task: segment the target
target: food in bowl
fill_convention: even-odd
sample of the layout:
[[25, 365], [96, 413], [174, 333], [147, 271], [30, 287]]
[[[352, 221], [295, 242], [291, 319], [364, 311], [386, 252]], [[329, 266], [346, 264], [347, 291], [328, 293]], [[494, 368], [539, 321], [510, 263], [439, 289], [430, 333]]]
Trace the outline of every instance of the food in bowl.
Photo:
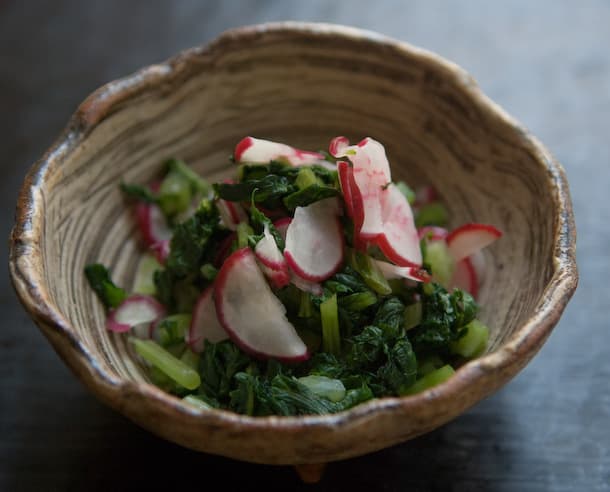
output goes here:
[[370, 137], [352, 146], [344, 136], [331, 140], [328, 152], [303, 151], [282, 143], [247, 137], [238, 143], [232, 157], [236, 164], [236, 178], [211, 185], [179, 160], [169, 160], [163, 180], [148, 186], [125, 184], [121, 187], [134, 202], [135, 215], [146, 251], [141, 257], [131, 294], [114, 284], [105, 266], [93, 263], [84, 269], [89, 282], [107, 309], [107, 330], [127, 333], [136, 352], [148, 368], [153, 383], [199, 407], [222, 408], [249, 415], [293, 415], [335, 413], [376, 397], [408, 395], [421, 391], [452, 377], [455, 367], [485, 351], [489, 329], [477, 319], [476, 293], [484, 275], [484, 260], [479, 251], [502, 235], [493, 225], [467, 224], [450, 232], [444, 227], [448, 214], [430, 186], [413, 191], [404, 182], [392, 183], [390, 166], [383, 145]]

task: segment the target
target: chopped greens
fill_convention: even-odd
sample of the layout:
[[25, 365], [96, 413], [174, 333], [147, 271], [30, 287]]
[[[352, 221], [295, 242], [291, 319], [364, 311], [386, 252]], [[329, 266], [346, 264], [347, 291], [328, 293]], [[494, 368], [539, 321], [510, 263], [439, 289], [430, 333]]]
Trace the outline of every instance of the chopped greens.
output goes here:
[[[182, 398], [185, 403], [203, 412], [221, 408], [252, 416], [324, 414], [343, 411], [376, 397], [412, 395], [450, 378], [459, 364], [486, 351], [490, 330], [476, 318], [479, 307], [456, 277], [465, 265], [455, 261], [446, 234], [417, 231], [414, 226], [444, 226], [449, 217], [446, 207], [436, 199], [434, 189], [414, 190], [400, 180], [393, 195], [391, 178], [368, 190], [367, 200], [378, 194], [395, 207], [382, 217], [409, 212], [397, 219], [402, 224], [411, 221], [415, 247], [402, 249], [360, 233], [367, 207], [352, 173], [358, 172], [359, 156], [371, 139], [333, 154], [309, 152], [249, 137], [247, 162], [237, 154], [231, 159], [237, 163], [235, 180], [209, 184], [182, 160], [166, 160], [164, 178], [154, 186], [120, 183], [125, 196], [139, 202], [138, 225], [149, 251], [139, 265], [133, 296], [114, 284], [107, 269], [98, 263], [85, 266], [85, 277], [111, 316], [115, 314], [114, 331], [131, 331], [129, 339], [154, 384]], [[265, 335], [248, 331], [251, 324], [260, 329], [279, 324], [285, 328], [267, 345], [289, 344], [274, 357], [256, 345]], [[301, 265], [293, 249], [309, 239], [316, 249]], [[310, 273], [332, 254], [340, 254], [341, 262], [331, 264], [323, 275]], [[432, 275], [432, 282], [416, 281], [406, 264]], [[400, 256], [414, 251], [422, 256], [417, 263]], [[149, 323], [151, 307], [160, 313]], [[257, 324], [272, 311], [276, 317]], [[374, 180], [388, 168], [369, 175]], [[392, 240], [401, 241], [400, 231]]]

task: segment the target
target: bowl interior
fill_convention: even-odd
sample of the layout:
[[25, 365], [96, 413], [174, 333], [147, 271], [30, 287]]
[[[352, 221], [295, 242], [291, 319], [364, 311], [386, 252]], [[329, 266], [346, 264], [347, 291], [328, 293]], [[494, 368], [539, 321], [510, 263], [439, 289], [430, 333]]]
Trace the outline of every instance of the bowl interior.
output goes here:
[[[146, 381], [146, 376], [128, 348], [124, 337], [105, 331], [103, 309], [86, 283], [82, 268], [93, 261], [108, 265], [117, 283], [130, 287], [140, 249], [135, 223], [119, 189], [120, 181], [146, 183], [161, 171], [163, 160], [180, 157], [212, 181], [232, 174], [236, 168], [228, 161], [235, 144], [246, 135], [277, 140], [310, 150], [326, 149], [332, 136], [346, 135], [354, 142], [368, 135], [385, 144], [395, 180], [403, 179], [413, 186], [432, 183], [450, 211], [452, 226], [475, 221], [494, 224], [506, 234], [485, 253], [488, 266], [484, 287], [480, 293], [481, 317], [491, 328], [490, 352], [496, 352], [532, 316], [554, 271], [557, 200], [549, 183], [549, 173], [523, 133], [485, 102], [476, 101], [474, 83], [464, 72], [424, 52], [360, 35], [314, 34], [306, 30], [255, 30], [223, 37], [209, 47], [191, 51], [172, 61], [97, 92], [81, 108], [77, 119], [87, 130], [77, 135], [78, 143], [62, 159], [49, 160], [41, 189], [45, 210], [39, 242], [45, 286], [50, 302], [56, 306], [79, 339], [96, 358], [99, 369], [121, 380]], [[406, 431], [398, 439], [410, 437]]]

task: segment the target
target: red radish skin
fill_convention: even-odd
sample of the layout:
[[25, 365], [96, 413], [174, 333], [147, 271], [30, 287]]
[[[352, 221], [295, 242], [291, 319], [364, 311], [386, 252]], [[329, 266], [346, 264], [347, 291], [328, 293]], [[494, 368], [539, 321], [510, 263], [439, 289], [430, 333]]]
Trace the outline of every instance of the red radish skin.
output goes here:
[[193, 351], [199, 353], [203, 351], [204, 347], [204, 341], [207, 340], [212, 343], [217, 343], [229, 338], [226, 332], [218, 320], [213, 296], [214, 288], [211, 286], [204, 290], [197, 300], [194, 308], [190, 326], [185, 338], [186, 343], [190, 346]]
[[360, 238], [364, 240], [373, 240], [383, 233], [384, 229], [381, 206], [381, 193], [386, 185], [391, 182], [391, 176], [389, 164], [383, 145], [376, 141], [367, 137], [354, 146], [345, 146], [344, 141], [340, 140], [341, 144], [332, 145], [338, 152], [334, 157], [348, 157], [353, 165], [354, 180], [362, 198], [364, 215], [362, 225], [360, 229]]
[[411, 208], [405, 196], [394, 184], [390, 184], [383, 190], [382, 203], [384, 230], [382, 234], [376, 239], [376, 243], [388, 259], [399, 266], [409, 266], [420, 267], [422, 263], [421, 251], [418, 234], [415, 225]]
[[456, 263], [455, 271], [449, 284], [450, 291], [451, 289], [456, 288], [467, 291], [476, 299], [478, 292], [479, 283], [475, 269], [469, 257], [467, 257]]
[[223, 224], [224, 226], [233, 231], [237, 230], [237, 225], [241, 222], [245, 222], [249, 219], [242, 207], [238, 203], [227, 201], [219, 198], [216, 204]]
[[287, 272], [288, 267], [285, 259], [276, 243], [276, 242], [268, 227], [265, 226], [262, 239], [257, 243], [254, 251], [257, 258], [262, 264], [271, 269], [278, 270], [286, 270]]
[[251, 137], [247, 137], [238, 143], [234, 152], [235, 159], [237, 163], [247, 162], [257, 164], [266, 164], [273, 160], [282, 160], [293, 166], [320, 164], [324, 161], [324, 155], [316, 152], [307, 151], [296, 148], [280, 143]]
[[164, 265], [170, 253], [170, 240], [164, 240], [159, 242], [155, 243], [150, 246], [150, 250], [151, 250], [158, 262]]
[[468, 223], [457, 228], [450, 232], [446, 239], [449, 250], [456, 262], [465, 258], [489, 245], [502, 236], [502, 232], [492, 225], [476, 223]]
[[252, 356], [265, 359], [272, 358], [287, 362], [296, 362], [308, 359], [310, 354], [291, 323], [286, 318], [284, 306], [272, 292], [257, 264], [255, 256], [251, 249], [246, 247], [236, 251], [225, 261], [216, 278], [214, 295], [216, 311], [219, 321], [235, 344]]
[[146, 323], [152, 324], [164, 316], [166, 311], [164, 306], [158, 302], [155, 298], [147, 295], [135, 294], [126, 299], [115, 309], [110, 312], [107, 318], [107, 330], [120, 333], [129, 331], [133, 327]]
[[354, 227], [353, 242], [355, 249], [362, 251], [366, 251], [366, 241], [360, 238], [360, 232], [364, 219], [364, 206], [361, 194], [354, 179], [353, 169], [346, 161], [339, 161], [337, 164], [338, 174], [343, 192], [346, 209], [348, 216], [352, 219]]
[[288, 285], [291, 279], [290, 274], [288, 268], [284, 269], [276, 269], [270, 268], [259, 262], [259, 266], [261, 270], [267, 278], [269, 282], [274, 289], [280, 289]]
[[389, 280], [403, 278], [426, 283], [431, 280], [430, 274], [422, 268], [418, 267], [403, 267], [379, 260], [375, 260], [375, 262], [385, 279]]
[[141, 202], [136, 205], [135, 210], [137, 223], [143, 239], [147, 247], [165, 240], [171, 239], [172, 231], [168, 224], [162, 211], [156, 204], [143, 203]]
[[332, 156], [337, 157], [344, 155], [344, 151], [349, 145], [349, 138], [342, 136], [337, 136], [330, 141], [329, 148], [329, 152]]
[[329, 198], [313, 203], [306, 207], [296, 207], [294, 218], [287, 229], [286, 242], [284, 256], [291, 269], [298, 275], [308, 281], [319, 282], [328, 278], [338, 271], [343, 261], [344, 255], [344, 239], [341, 225], [338, 216], [339, 207], [336, 198]]

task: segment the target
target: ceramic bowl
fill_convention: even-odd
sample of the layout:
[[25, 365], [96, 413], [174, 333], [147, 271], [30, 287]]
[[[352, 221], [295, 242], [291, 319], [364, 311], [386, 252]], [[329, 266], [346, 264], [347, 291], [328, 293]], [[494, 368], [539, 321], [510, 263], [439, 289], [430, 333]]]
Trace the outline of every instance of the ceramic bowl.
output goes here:
[[[364, 454], [403, 442], [448, 422], [509, 381], [536, 354], [554, 328], [578, 283], [575, 259], [575, 229], [568, 187], [562, 168], [534, 137], [483, 94], [471, 77], [458, 66], [424, 50], [370, 32], [325, 24], [279, 23], [242, 28], [226, 32], [210, 44], [183, 52], [173, 58], [101, 87], [81, 104], [62, 135], [29, 172], [20, 193], [11, 241], [10, 270], [14, 286], [23, 305], [71, 370], [97, 398], [149, 431], [188, 448], [252, 462], [295, 465], [327, 462]], [[234, 169], [228, 158], [236, 142], [246, 135], [277, 140], [308, 149], [326, 148], [331, 137], [345, 135], [356, 141], [368, 135], [384, 143], [396, 178], [414, 185], [433, 183], [450, 212], [452, 225], [473, 221], [495, 224], [505, 235], [485, 252], [489, 274], [480, 296], [482, 320], [491, 327], [490, 344], [484, 356], [463, 365], [449, 381], [415, 396], [377, 399], [336, 415], [293, 417], [248, 417], [224, 411], [197, 410], [152, 385], [122, 336], [104, 330], [104, 311], [86, 282], [82, 267], [91, 262], [108, 264], [118, 284], [130, 285], [139, 251], [135, 226], [119, 188], [120, 181], [146, 182], [159, 173], [166, 158], [179, 156], [212, 181], [230, 175]]]

